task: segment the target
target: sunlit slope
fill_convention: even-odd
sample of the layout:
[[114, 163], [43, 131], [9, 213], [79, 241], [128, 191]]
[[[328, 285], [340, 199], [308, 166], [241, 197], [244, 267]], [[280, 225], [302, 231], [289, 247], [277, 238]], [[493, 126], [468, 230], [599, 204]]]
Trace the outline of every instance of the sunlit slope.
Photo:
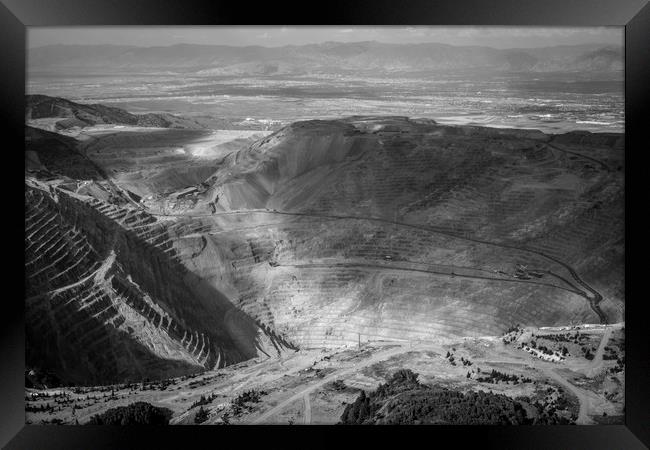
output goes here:
[[[209, 181], [213, 184], [195, 210], [208, 230], [185, 237], [184, 244], [208, 242], [201, 247], [233, 249], [224, 259], [230, 292], [238, 292], [241, 307], [301, 345], [336, 345], [354, 342], [360, 334], [378, 339], [423, 339], [438, 335], [485, 335], [497, 333], [516, 323], [544, 326], [579, 322], [620, 321], [624, 310], [623, 279], [623, 153], [621, 136], [574, 133], [554, 137], [535, 131], [440, 126], [430, 121], [401, 118], [355, 117], [343, 120], [298, 122], [229, 157]], [[214, 272], [206, 255], [186, 253], [185, 262], [208, 277]], [[241, 210], [257, 210], [243, 215]]]
[[[214, 184], [212, 191], [213, 198], [219, 195], [218, 207], [230, 209], [265, 207], [269, 205], [284, 206], [293, 202], [305, 203], [303, 199], [323, 188], [315, 180], [326, 181], [327, 177], [331, 177], [339, 164], [346, 162], [351, 158], [358, 157], [378, 144], [372, 136], [365, 137], [351, 125], [343, 122], [310, 121], [296, 123], [275, 133], [246, 149], [241, 150], [228, 156], [221, 167], [211, 179]], [[298, 189], [294, 189], [291, 183], [308, 174], [311, 180], [302, 180]]]

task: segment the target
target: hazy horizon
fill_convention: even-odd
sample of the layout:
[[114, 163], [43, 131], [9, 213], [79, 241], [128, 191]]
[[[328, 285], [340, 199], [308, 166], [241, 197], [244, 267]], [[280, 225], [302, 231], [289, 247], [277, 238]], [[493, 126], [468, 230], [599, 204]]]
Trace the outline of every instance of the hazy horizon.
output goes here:
[[27, 48], [32, 49], [56, 45], [104, 45], [150, 47], [164, 47], [182, 44], [191, 45], [256, 46], [272, 48], [293, 45], [297, 46], [330, 42], [347, 43], [375, 41], [384, 44], [441, 44], [455, 46], [473, 46], [503, 49], [535, 48], [586, 45], [623, 46], [623, 27], [538, 27], [420, 26], [416, 27], [318, 26], [285, 27], [249, 26], [201, 26], [197, 27], [141, 26], [116, 27], [108, 26], [89, 27], [28, 27]]
[[147, 46], [120, 44], [49, 44], [36, 47], [29, 47], [33, 50], [51, 47], [72, 47], [76, 46], [87, 47], [131, 47], [144, 49], [153, 48], [163, 48], [179, 46], [224, 47], [234, 47], [249, 48], [256, 47], [274, 49], [286, 47], [296, 46], [335, 44], [351, 44], [374, 43], [381, 45], [393, 45], [397, 46], [418, 45], [424, 45], [428, 44], [455, 47], [470, 47], [491, 49], [498, 50], [524, 50], [566, 47], [612, 46], [614, 45], [603, 42], [599, 42], [576, 44], [562, 44], [540, 47], [520, 47], [502, 48], [483, 45], [463, 45], [449, 44], [441, 42], [399, 43], [395, 43], [373, 40], [369, 41], [326, 41], [309, 44], [290, 44], [269, 46], [260, 44], [242, 45], [241, 46], [229, 44], [205, 44], [184, 42], [173, 44], [163, 45]]

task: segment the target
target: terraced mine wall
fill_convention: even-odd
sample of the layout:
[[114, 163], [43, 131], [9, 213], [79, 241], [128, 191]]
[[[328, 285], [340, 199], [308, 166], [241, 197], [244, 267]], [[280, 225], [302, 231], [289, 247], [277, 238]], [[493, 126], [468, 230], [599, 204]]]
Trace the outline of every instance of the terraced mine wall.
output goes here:
[[280, 348], [255, 321], [233, 305], [216, 289], [188, 271], [173, 256], [173, 249], [164, 226], [145, 214], [126, 210], [121, 211], [122, 219], [131, 213], [131, 220], [146, 224], [136, 233], [100, 210], [108, 205], [93, 204], [76, 198], [60, 189], [50, 192], [26, 186], [26, 269], [27, 365], [52, 370], [68, 383], [91, 384], [165, 377], [191, 373], [252, 358], [270, 348], [278, 352]]
[[[519, 251], [493, 249], [489, 246], [459, 242], [447, 237], [415, 230], [402, 230], [398, 239], [393, 238], [394, 227], [362, 220], [319, 221], [302, 219], [270, 228], [260, 227], [244, 232], [221, 233], [206, 237], [207, 247], [232, 248], [224, 257], [230, 258], [229, 273], [220, 275], [237, 293], [237, 305], [259, 321], [265, 323], [301, 347], [334, 347], [370, 341], [416, 341], [447, 337], [497, 335], [516, 323], [531, 325], [565, 324], [569, 321], [594, 323], [598, 321], [585, 298], [573, 292], [574, 287], [554, 277], [525, 281], [495, 274], [497, 267], [512, 271], [518, 263], [531, 262], [531, 256]], [[204, 277], [210, 278], [212, 255], [184, 254], [185, 263], [199, 268]], [[536, 257], [535, 267], [562, 273], [562, 267]]]
[[[615, 134], [570, 133], [555, 136], [532, 130], [497, 129], [468, 126], [455, 127], [397, 117], [358, 117], [334, 121], [310, 121], [293, 124], [228, 157], [213, 177], [205, 199], [215, 205], [211, 212], [195, 209], [203, 217], [213, 215], [215, 234], [198, 232], [192, 245], [233, 249], [224, 257], [230, 275], [212, 273], [226, 279], [239, 307], [302, 346], [355, 345], [358, 339], [423, 340], [438, 336], [475, 336], [500, 334], [515, 323], [536, 326], [623, 321], [624, 302], [623, 273], [623, 137]], [[209, 259], [190, 251], [183, 254], [184, 262], [211, 278]], [[537, 271], [539, 276], [515, 277], [518, 264]], [[228, 217], [232, 233], [221, 230]]]

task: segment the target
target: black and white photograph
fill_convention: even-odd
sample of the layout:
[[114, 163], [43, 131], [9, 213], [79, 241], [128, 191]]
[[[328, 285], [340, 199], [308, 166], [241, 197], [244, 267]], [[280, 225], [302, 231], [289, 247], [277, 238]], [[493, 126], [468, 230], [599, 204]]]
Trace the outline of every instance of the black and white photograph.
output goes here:
[[24, 244], [25, 266], [25, 423], [75, 425], [624, 425], [626, 358], [625, 345], [625, 27], [618, 26], [133, 26], [31, 26], [26, 33]]

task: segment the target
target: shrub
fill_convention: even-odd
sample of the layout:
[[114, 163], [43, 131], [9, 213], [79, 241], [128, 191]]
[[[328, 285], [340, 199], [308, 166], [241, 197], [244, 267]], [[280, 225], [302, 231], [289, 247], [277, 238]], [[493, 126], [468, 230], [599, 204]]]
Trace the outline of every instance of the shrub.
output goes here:
[[401, 369], [393, 374], [392, 379], [391, 377], [390, 383], [401, 383], [405, 382], [419, 384], [418, 379], [419, 375], [415, 373], [409, 369]]

